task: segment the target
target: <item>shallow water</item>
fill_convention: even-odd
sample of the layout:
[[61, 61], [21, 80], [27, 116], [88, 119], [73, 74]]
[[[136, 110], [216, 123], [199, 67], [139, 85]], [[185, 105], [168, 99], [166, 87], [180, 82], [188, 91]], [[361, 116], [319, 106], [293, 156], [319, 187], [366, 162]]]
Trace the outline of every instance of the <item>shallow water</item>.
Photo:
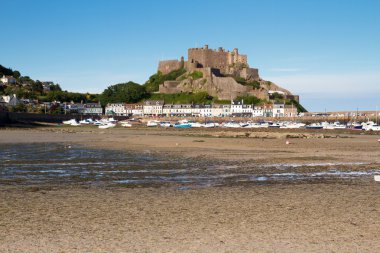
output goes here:
[[65, 184], [113, 185], [123, 185], [132, 187], [165, 186], [174, 186], [180, 189], [186, 189], [215, 186], [251, 184], [310, 182], [324, 182], [334, 180], [371, 180], [374, 174], [380, 174], [378, 167], [362, 163], [330, 163], [308, 164], [249, 164], [243, 163], [239, 164], [219, 161], [168, 157], [153, 154], [149, 151], [140, 153], [134, 152], [92, 149], [81, 146], [65, 144], [37, 143], [33, 144], [0, 145], [0, 185], [6, 185]]

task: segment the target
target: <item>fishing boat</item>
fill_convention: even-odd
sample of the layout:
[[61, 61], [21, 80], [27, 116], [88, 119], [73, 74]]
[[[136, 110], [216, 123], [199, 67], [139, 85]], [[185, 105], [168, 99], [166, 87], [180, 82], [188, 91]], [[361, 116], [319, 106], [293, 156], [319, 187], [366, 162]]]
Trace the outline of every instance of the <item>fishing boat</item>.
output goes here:
[[214, 128], [219, 126], [219, 123], [209, 122], [207, 122], [203, 124], [202, 127], [207, 128]]
[[61, 123], [68, 125], [73, 125], [71, 124], [76, 123], [78, 122], [74, 119], [69, 119], [71, 120], [64, 121]]
[[106, 129], [115, 127], [117, 125], [114, 123], [108, 122], [110, 123], [102, 124], [104, 125], [99, 125], [98, 128], [102, 129]]
[[132, 124], [131, 123], [127, 121], [122, 121], [124, 122], [118, 122], [120, 123], [122, 127], [128, 127], [126, 128], [132, 127]]
[[338, 122], [335, 122], [332, 124], [334, 129], [345, 129], [348, 127], [344, 124], [341, 124], [341, 123], [337, 121]]
[[78, 122], [81, 123], [79, 124], [86, 125], [93, 124], [95, 122], [91, 119], [85, 119]]
[[353, 122], [347, 125], [349, 129], [356, 130], [362, 130], [363, 128], [362, 124], [361, 124], [358, 122]]
[[309, 125], [306, 125], [306, 128], [309, 129], [323, 129], [323, 125], [320, 123], [313, 123]]
[[173, 127], [176, 128], [191, 128], [191, 125], [189, 123], [183, 122], [178, 122], [174, 124]]
[[223, 127], [230, 128], [239, 128], [241, 127], [240, 124], [233, 121], [229, 121], [231, 122], [227, 122], [223, 124]]
[[366, 121], [368, 122], [362, 123], [362, 129], [368, 131], [380, 131], [380, 125], [379, 125], [376, 123], [372, 121]]
[[147, 122], [147, 127], [157, 127], [158, 126], [160, 122], [156, 120], [151, 120]]
[[192, 128], [199, 128], [203, 126], [201, 123], [192, 121], [189, 121], [188, 124], [190, 124]]
[[158, 124], [162, 127], [170, 127], [173, 125], [168, 121], [162, 121]]

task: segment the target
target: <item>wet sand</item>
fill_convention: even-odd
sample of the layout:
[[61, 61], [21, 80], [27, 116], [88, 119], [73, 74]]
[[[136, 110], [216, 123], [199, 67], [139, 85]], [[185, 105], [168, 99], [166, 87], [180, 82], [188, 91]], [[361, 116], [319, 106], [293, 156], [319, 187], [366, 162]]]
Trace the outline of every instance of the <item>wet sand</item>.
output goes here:
[[[183, 190], [164, 187], [156, 188], [128, 188], [109, 186], [96, 187], [65, 185], [37, 186], [0, 185], [0, 252], [380, 252], [380, 183], [370, 180], [353, 180], [289, 184], [285, 183], [218, 187]], [[377, 141], [378, 136], [328, 132], [321, 136], [321, 132], [299, 131], [263, 131], [191, 130], [111, 129], [106, 131], [90, 128], [42, 128], [27, 130], [0, 130], [0, 143], [66, 142], [72, 145], [79, 144], [97, 148], [132, 150], [204, 159], [222, 159], [239, 164], [250, 163], [290, 163], [301, 164], [321, 162], [366, 162], [376, 166], [380, 161], [380, 145]], [[289, 135], [303, 134], [302, 138], [291, 138], [288, 146], [284, 142]]]

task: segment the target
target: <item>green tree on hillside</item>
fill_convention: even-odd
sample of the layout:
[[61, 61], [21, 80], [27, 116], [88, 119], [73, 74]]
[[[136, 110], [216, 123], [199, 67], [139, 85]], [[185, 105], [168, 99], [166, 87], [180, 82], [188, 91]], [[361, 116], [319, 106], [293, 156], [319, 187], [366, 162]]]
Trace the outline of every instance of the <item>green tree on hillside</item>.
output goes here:
[[239, 100], [239, 101], [243, 100], [244, 102], [244, 104], [251, 104], [256, 105], [262, 103], [263, 101], [255, 96], [247, 95], [240, 95], [242, 96], [238, 96], [235, 100]]
[[100, 101], [102, 105], [103, 106], [104, 106], [108, 103], [118, 103], [122, 102], [131, 103], [135, 103], [147, 97], [147, 93], [145, 87], [131, 81], [127, 83], [122, 83], [110, 86], [104, 90], [102, 94], [100, 96]]
[[5, 66], [0, 65], [0, 76], [7, 75], [5, 76], [9, 76], [13, 75], [13, 73], [12, 69], [4, 67]]
[[12, 74], [14, 78], [19, 79], [21, 77], [21, 73], [20, 72], [16, 70], [17, 71], [13, 71], [13, 74]]

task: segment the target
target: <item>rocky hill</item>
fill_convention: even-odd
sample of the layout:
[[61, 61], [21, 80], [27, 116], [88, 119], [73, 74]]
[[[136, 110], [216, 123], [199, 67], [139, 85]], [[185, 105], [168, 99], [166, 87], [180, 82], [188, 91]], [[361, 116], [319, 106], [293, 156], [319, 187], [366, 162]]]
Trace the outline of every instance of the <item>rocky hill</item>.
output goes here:
[[159, 63], [157, 76], [166, 77], [161, 79], [158, 88], [158, 92], [164, 94], [172, 94], [186, 92], [197, 92], [202, 91], [207, 93], [222, 100], [230, 100], [243, 95], [247, 95], [254, 96], [263, 100], [270, 100], [271, 95], [275, 93], [281, 94], [284, 98], [299, 101], [299, 97], [293, 94], [288, 90], [283, 88], [278, 85], [260, 78], [258, 69], [248, 67], [247, 55], [241, 55], [236, 48], [231, 51], [226, 51], [222, 48], [215, 50], [209, 49], [207, 45], [202, 48], [192, 48], [188, 49], [188, 59], [186, 62], [182, 56], [180, 60], [174, 60], [160, 61]]

